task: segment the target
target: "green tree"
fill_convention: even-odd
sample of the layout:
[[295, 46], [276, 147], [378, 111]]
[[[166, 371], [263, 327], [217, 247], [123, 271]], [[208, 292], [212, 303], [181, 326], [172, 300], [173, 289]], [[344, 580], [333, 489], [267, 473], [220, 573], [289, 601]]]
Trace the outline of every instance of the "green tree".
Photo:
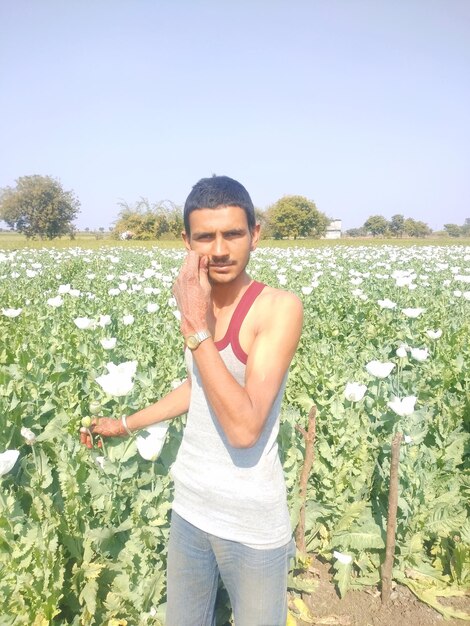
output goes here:
[[368, 218], [364, 224], [364, 227], [366, 231], [374, 236], [385, 235], [388, 229], [389, 224], [387, 220], [383, 216], [377, 215], [373, 215]]
[[259, 223], [261, 227], [261, 239], [273, 238], [273, 233], [270, 224], [269, 225], [268, 213], [259, 208], [255, 207], [255, 213], [256, 223]]
[[361, 228], [354, 228], [346, 230], [345, 236], [350, 237], [354, 237], [352, 238], [361, 237], [365, 237], [367, 234], [367, 230], [363, 227], [359, 227]]
[[274, 238], [279, 239], [286, 237], [290, 237], [296, 239], [299, 237], [320, 237], [325, 234], [327, 226], [330, 221], [327, 216], [318, 210], [315, 203], [302, 196], [285, 196], [279, 200], [268, 209], [266, 215], [269, 229], [270, 229]]
[[405, 220], [404, 216], [400, 214], [392, 215], [389, 225], [389, 229], [392, 234], [397, 237], [402, 237], [405, 230]]
[[462, 231], [461, 227], [456, 224], [444, 224], [444, 228], [448, 235], [451, 237], [457, 238], [463, 234]]
[[49, 176], [32, 175], [18, 178], [16, 182], [16, 187], [8, 187], [0, 190], [0, 219], [4, 220], [10, 227], [19, 232], [25, 234], [28, 239], [36, 237], [52, 239], [65, 234], [73, 235], [75, 230], [72, 223], [79, 211], [80, 204], [72, 191], [64, 191], [59, 181]]
[[432, 233], [432, 231], [428, 225], [424, 222], [415, 220], [411, 218], [406, 218], [404, 225], [405, 231], [409, 236], [422, 238]]
[[172, 237], [179, 238], [184, 228], [183, 220], [182, 209], [169, 200], [152, 203], [146, 198], [139, 198], [141, 199], [132, 205], [122, 201], [118, 203], [121, 208], [119, 215], [113, 230], [113, 235], [118, 238], [124, 231], [131, 231], [133, 234], [133, 239], [144, 240], [158, 239], [169, 232]]

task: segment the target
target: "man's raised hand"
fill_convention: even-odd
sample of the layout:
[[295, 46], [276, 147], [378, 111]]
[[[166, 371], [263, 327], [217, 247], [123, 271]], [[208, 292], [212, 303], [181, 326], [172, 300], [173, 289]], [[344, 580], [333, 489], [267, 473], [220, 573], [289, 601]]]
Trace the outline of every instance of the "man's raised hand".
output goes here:
[[184, 336], [200, 330], [207, 328], [207, 321], [210, 303], [210, 299], [211, 287], [208, 278], [208, 257], [205, 256], [201, 257], [194, 251], [189, 251], [173, 287], [173, 293], [177, 301], [178, 307], [181, 314], [181, 329]]

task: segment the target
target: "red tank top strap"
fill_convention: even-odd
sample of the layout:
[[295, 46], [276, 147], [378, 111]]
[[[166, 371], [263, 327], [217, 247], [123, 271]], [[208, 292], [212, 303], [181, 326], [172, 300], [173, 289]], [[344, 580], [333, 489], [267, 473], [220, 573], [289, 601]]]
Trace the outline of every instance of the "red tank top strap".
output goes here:
[[247, 355], [240, 346], [239, 339], [239, 334], [240, 328], [246, 316], [254, 301], [264, 288], [265, 284], [254, 280], [249, 286], [238, 303], [230, 321], [227, 331], [223, 339], [214, 343], [219, 351], [230, 345], [234, 353], [240, 361], [246, 364], [247, 360]]

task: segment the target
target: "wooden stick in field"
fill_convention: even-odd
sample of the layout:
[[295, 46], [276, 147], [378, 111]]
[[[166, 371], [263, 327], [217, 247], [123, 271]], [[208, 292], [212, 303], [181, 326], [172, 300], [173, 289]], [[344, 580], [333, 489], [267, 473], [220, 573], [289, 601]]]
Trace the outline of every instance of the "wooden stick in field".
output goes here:
[[396, 433], [392, 441], [391, 454], [390, 481], [389, 490], [388, 513], [386, 540], [386, 548], [385, 559], [381, 569], [381, 599], [383, 605], [389, 601], [391, 593], [392, 573], [396, 534], [396, 523], [398, 499], [398, 473], [400, 446], [402, 437], [402, 433]]
[[314, 404], [309, 411], [308, 426], [307, 431], [296, 424], [296, 428], [303, 436], [305, 440], [305, 455], [300, 480], [300, 495], [301, 505], [298, 525], [296, 531], [296, 543], [298, 551], [303, 555], [306, 554], [305, 531], [305, 510], [307, 491], [308, 478], [310, 474], [314, 458], [314, 445], [316, 433], [316, 407]]

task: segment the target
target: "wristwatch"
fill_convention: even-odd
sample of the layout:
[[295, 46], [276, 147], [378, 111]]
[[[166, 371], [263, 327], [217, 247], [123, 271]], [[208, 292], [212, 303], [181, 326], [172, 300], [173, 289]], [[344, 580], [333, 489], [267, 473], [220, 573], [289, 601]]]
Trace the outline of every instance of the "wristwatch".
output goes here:
[[211, 337], [210, 331], [206, 330], [202, 330], [186, 337], [186, 344], [189, 349], [193, 351], [199, 346], [202, 341]]

